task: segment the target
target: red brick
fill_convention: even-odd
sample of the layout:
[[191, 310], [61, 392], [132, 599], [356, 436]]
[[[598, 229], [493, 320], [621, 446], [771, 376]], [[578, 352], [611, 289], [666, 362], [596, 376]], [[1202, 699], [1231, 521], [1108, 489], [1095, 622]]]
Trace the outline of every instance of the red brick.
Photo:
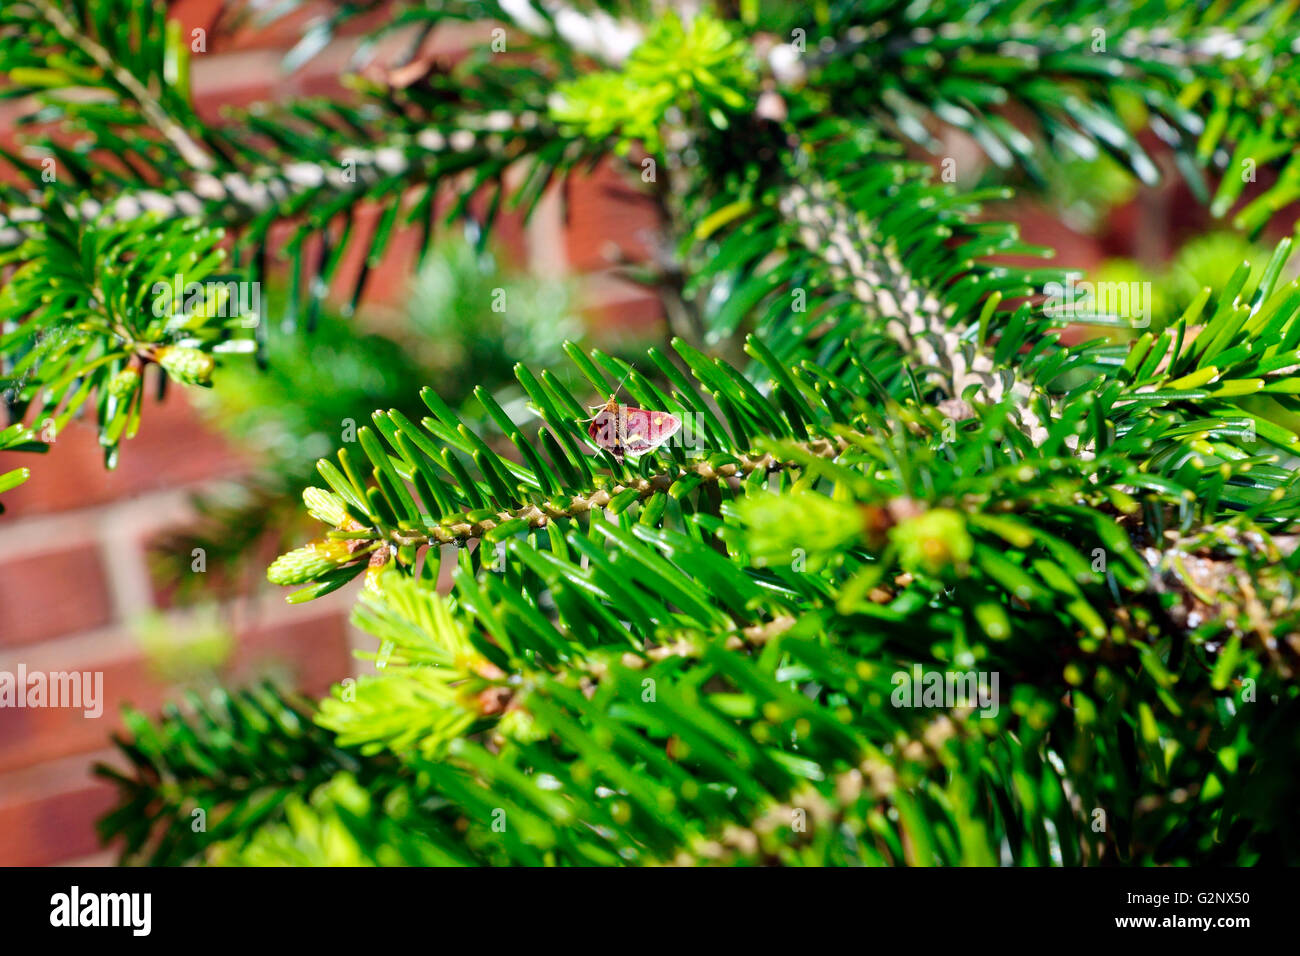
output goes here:
[[17, 646], [101, 626], [109, 621], [111, 614], [111, 599], [96, 545], [87, 543], [72, 547], [13, 558], [0, 565], [0, 646]]
[[[73, 662], [61, 662], [59, 670], [103, 671], [103, 712], [100, 718], [86, 717], [82, 710], [70, 708], [0, 708], [0, 772], [30, 767], [46, 761], [103, 748], [109, 745], [111, 732], [120, 729], [119, 708], [123, 702], [129, 701], [147, 712], [156, 711], [167, 698], [167, 689], [150, 674], [146, 663], [137, 655], [121, 661], [83, 665]], [[16, 668], [16, 663], [6, 658], [2, 667], [13, 672]]]
[[[114, 788], [90, 775], [94, 763], [115, 757], [115, 751], [105, 749], [111, 732], [121, 729], [118, 714], [123, 700], [152, 714], [179, 691], [161, 684], [138, 654], [122, 660], [86, 668], [104, 671], [105, 718], [89, 720], [78, 710], [0, 710], [0, 835], [0, 865], [46, 865], [85, 857], [100, 850], [94, 823], [114, 804]], [[321, 695], [333, 683], [354, 670], [349, 653], [343, 611], [339, 610], [278, 624], [253, 627], [244, 634], [223, 684], [234, 687], [258, 680], [270, 671], [286, 677], [308, 694]]]
[[101, 851], [95, 821], [114, 805], [115, 790], [108, 782], [93, 778], [90, 773], [90, 761], [83, 765], [70, 765], [65, 762], [57, 767], [0, 775], [0, 856], [0, 866], [39, 866], [59, 863]]
[[983, 218], [998, 221], [1013, 221], [1017, 223], [1022, 241], [1055, 250], [1055, 256], [1047, 259], [1028, 256], [992, 256], [991, 260], [1034, 268], [1055, 267], [1083, 271], [1095, 269], [1105, 256], [1098, 238], [1074, 230], [1063, 224], [1042, 204], [1030, 200], [1009, 204], [992, 204], [985, 208]]
[[658, 297], [643, 287], [608, 276], [589, 276], [584, 293], [582, 312], [588, 328], [603, 341], [628, 340], [634, 347], [663, 322], [663, 309]]
[[[4, 840], [0, 840], [0, 866], [47, 866], [100, 851], [99, 835], [95, 831], [95, 821], [113, 807], [114, 791], [108, 782], [91, 782], [87, 774], [87, 782], [70, 790], [36, 793], [24, 801], [0, 803], [0, 834], [4, 834]], [[4, 786], [5, 779], [0, 777], [0, 786]]]
[[[394, 230], [384, 257], [367, 275], [361, 306], [380, 306], [405, 310], [410, 306], [410, 290], [419, 250], [421, 230], [418, 224]], [[369, 203], [357, 210], [352, 240], [338, 267], [332, 297], [336, 305], [346, 304], [370, 249], [371, 233], [383, 208], [377, 204]], [[526, 261], [528, 243], [521, 214], [500, 212], [493, 226], [492, 241], [495, 248], [501, 250], [504, 265]], [[450, 190], [444, 190], [435, 204], [433, 215], [437, 239], [461, 234], [462, 224], [442, 225], [456, 198]], [[481, 192], [470, 201], [470, 211], [476, 215], [483, 215], [488, 205], [488, 194]]]
[[608, 163], [603, 163], [590, 175], [572, 177], [566, 192], [566, 234], [568, 261], [574, 270], [587, 271], [608, 268], [623, 257], [636, 261], [646, 259], [652, 247], [653, 238], [661, 227], [652, 200], [639, 192], [644, 186], [634, 177]]
[[[160, 683], [140, 656], [132, 655], [120, 661], [86, 667], [104, 671], [104, 718], [89, 720], [79, 711], [52, 709], [0, 710], [0, 835], [0, 866], [44, 865], [82, 858], [100, 851], [94, 823], [114, 804], [114, 788], [91, 775], [93, 763], [117, 757], [115, 751], [105, 749], [111, 732], [120, 730], [119, 709], [124, 700], [152, 714], [167, 700], [176, 698], [179, 690]], [[313, 615], [307, 611], [300, 620], [250, 628], [241, 638], [230, 669], [222, 683], [233, 688], [256, 681], [269, 672], [287, 676], [300, 690], [318, 697], [329, 685], [356, 670], [349, 653], [343, 610]], [[0, 665], [12, 669], [12, 661]]]
[[194, 29], [199, 28], [210, 31], [224, 4], [224, 0], [173, 0], [168, 9], [168, 19], [179, 21], [184, 36], [189, 37]]
[[[231, 31], [229, 18], [223, 21], [221, 35], [208, 47], [209, 51], [261, 49], [274, 48], [287, 50], [295, 44], [311, 22], [337, 11], [332, 3], [317, 1], [267, 23], [261, 22], [263, 11], [255, 11], [238, 29]], [[356, 36], [371, 31], [391, 19], [391, 13], [381, 10], [353, 18], [336, 28], [335, 36]]]
[[[5, 521], [24, 516], [87, 507], [134, 496], [144, 491], [168, 488], [240, 473], [247, 467], [225, 441], [206, 426], [186, 401], [185, 387], [172, 382], [162, 403], [146, 397], [139, 435], [121, 444], [117, 470], [106, 471], [96, 429], [91, 422], [73, 421], [59, 434], [46, 455], [0, 451], [0, 474], [22, 465], [31, 469], [32, 478], [4, 495]], [[248, 361], [246, 357], [234, 356], [222, 361]], [[218, 388], [222, 372], [215, 373]]]
[[267, 672], [268, 667], [277, 665], [290, 671], [295, 687], [311, 696], [323, 696], [332, 684], [355, 672], [357, 666], [351, 655], [346, 623], [348, 612], [341, 608], [324, 616], [314, 615], [306, 608], [297, 608], [308, 613], [299, 619], [292, 615], [274, 624], [255, 627], [241, 636], [226, 686], [236, 687], [254, 682]]
[[[156, 713], [166, 701], [177, 699], [179, 688], [169, 686], [153, 672], [144, 656], [134, 652], [123, 657], [103, 662], [82, 663], [66, 660], [51, 669], [103, 672], [103, 715], [99, 718], [87, 718], [82, 710], [69, 708], [0, 708], [0, 772], [26, 767], [45, 761], [105, 747], [111, 733], [121, 729], [120, 708], [125, 702], [147, 713]], [[247, 686], [269, 675], [286, 680], [293, 686], [313, 696], [322, 696], [331, 684], [355, 670], [350, 657], [343, 609], [274, 623], [252, 626], [242, 633], [227, 671], [222, 674], [222, 683], [229, 687]], [[16, 672], [17, 660], [10, 654], [0, 660], [0, 669]], [[41, 669], [34, 664], [26, 662], [29, 670]]]

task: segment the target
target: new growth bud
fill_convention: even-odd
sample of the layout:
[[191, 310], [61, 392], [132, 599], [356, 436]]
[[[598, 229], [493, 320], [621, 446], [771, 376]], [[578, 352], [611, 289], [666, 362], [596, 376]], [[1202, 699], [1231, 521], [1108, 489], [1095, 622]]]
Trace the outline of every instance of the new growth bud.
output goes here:
[[200, 350], [187, 347], [165, 346], [157, 350], [156, 360], [168, 373], [182, 383], [194, 385], [205, 385], [210, 384], [212, 373], [215, 367], [215, 362], [211, 355]]
[[267, 572], [268, 582], [284, 586], [306, 583], [350, 561], [353, 557], [344, 541], [317, 541], [282, 555], [272, 563]]
[[341, 498], [329, 491], [315, 487], [308, 487], [303, 492], [303, 500], [310, 514], [317, 519], [336, 528], [341, 528], [350, 521], [343, 502]]

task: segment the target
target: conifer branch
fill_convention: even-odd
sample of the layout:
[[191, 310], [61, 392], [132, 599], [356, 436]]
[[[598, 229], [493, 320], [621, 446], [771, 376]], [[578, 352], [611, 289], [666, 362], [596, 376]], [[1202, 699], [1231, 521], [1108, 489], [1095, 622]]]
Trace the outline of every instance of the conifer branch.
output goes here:
[[146, 119], [177, 151], [191, 168], [200, 172], [210, 171], [216, 165], [210, 153], [193, 139], [183, 126], [170, 116], [158, 101], [130, 70], [115, 60], [103, 46], [78, 28], [63, 12], [53, 0], [21, 0], [33, 5], [67, 43], [83, 52], [134, 99]]
[[810, 185], [794, 184], [781, 199], [781, 211], [798, 226], [798, 235], [808, 251], [827, 260], [832, 275], [849, 289], [870, 317], [880, 322], [915, 365], [926, 370], [926, 380], [938, 384], [950, 400], [970, 399], [987, 405], [1010, 401], [1021, 426], [1036, 446], [1046, 442], [1048, 427], [1034, 410], [1035, 392], [1027, 382], [1017, 380], [1013, 367], [997, 368], [990, 356], [962, 336], [966, 329], [953, 322], [955, 307], [943, 304], [938, 295], [916, 281], [894, 250], [874, 236], [870, 226], [833, 197], [827, 184], [817, 181]]

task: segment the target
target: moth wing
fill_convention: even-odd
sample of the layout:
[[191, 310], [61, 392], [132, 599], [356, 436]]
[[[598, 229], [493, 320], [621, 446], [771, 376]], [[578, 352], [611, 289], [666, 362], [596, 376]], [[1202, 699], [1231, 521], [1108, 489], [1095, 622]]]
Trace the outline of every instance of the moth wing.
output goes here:
[[674, 415], [665, 412], [655, 413], [662, 416], [663, 420], [659, 433], [660, 437], [660, 443], [666, 441], [675, 435], [682, 427], [682, 423], [681, 419]]
[[625, 431], [624, 442], [627, 453], [635, 455], [643, 454], [665, 444], [681, 427], [681, 421], [677, 417], [666, 412], [629, 408], [625, 410]]

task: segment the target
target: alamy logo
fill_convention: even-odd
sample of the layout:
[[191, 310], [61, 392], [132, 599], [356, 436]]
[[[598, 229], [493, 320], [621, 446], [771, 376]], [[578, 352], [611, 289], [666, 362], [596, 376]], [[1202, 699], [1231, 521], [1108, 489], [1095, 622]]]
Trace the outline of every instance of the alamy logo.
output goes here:
[[99, 718], [103, 712], [103, 672], [56, 672], [28, 671], [25, 664], [20, 663], [16, 672], [0, 671], [0, 708], [65, 708], [82, 709], [86, 718]]
[[995, 718], [999, 711], [999, 672], [957, 671], [924, 671], [920, 664], [915, 664], [911, 673], [899, 670], [891, 678], [895, 688], [891, 695], [891, 703], [896, 707], [905, 707], [946, 709], [961, 708], [978, 709], [981, 717]]
[[157, 281], [151, 290], [153, 296], [152, 313], [156, 317], [174, 314], [192, 314], [203, 308], [210, 316], [222, 318], [241, 318], [243, 327], [254, 328], [260, 322], [261, 302], [260, 282], [244, 281], [239, 275], [213, 275], [201, 282], [185, 282], [182, 274], [173, 275], [171, 282]]
[[1103, 282], [1075, 281], [1080, 273], [1066, 273], [1065, 282], [1048, 282], [1044, 287], [1043, 312], [1050, 317], [1066, 320], [1092, 320], [1112, 317], [1127, 320], [1133, 328], [1146, 328], [1150, 326], [1152, 315], [1152, 290], [1150, 282]]
[[78, 886], [73, 885], [69, 893], [56, 893], [51, 898], [50, 925], [56, 927], [130, 927], [134, 936], [149, 936], [151, 929], [151, 893], [80, 893]]

